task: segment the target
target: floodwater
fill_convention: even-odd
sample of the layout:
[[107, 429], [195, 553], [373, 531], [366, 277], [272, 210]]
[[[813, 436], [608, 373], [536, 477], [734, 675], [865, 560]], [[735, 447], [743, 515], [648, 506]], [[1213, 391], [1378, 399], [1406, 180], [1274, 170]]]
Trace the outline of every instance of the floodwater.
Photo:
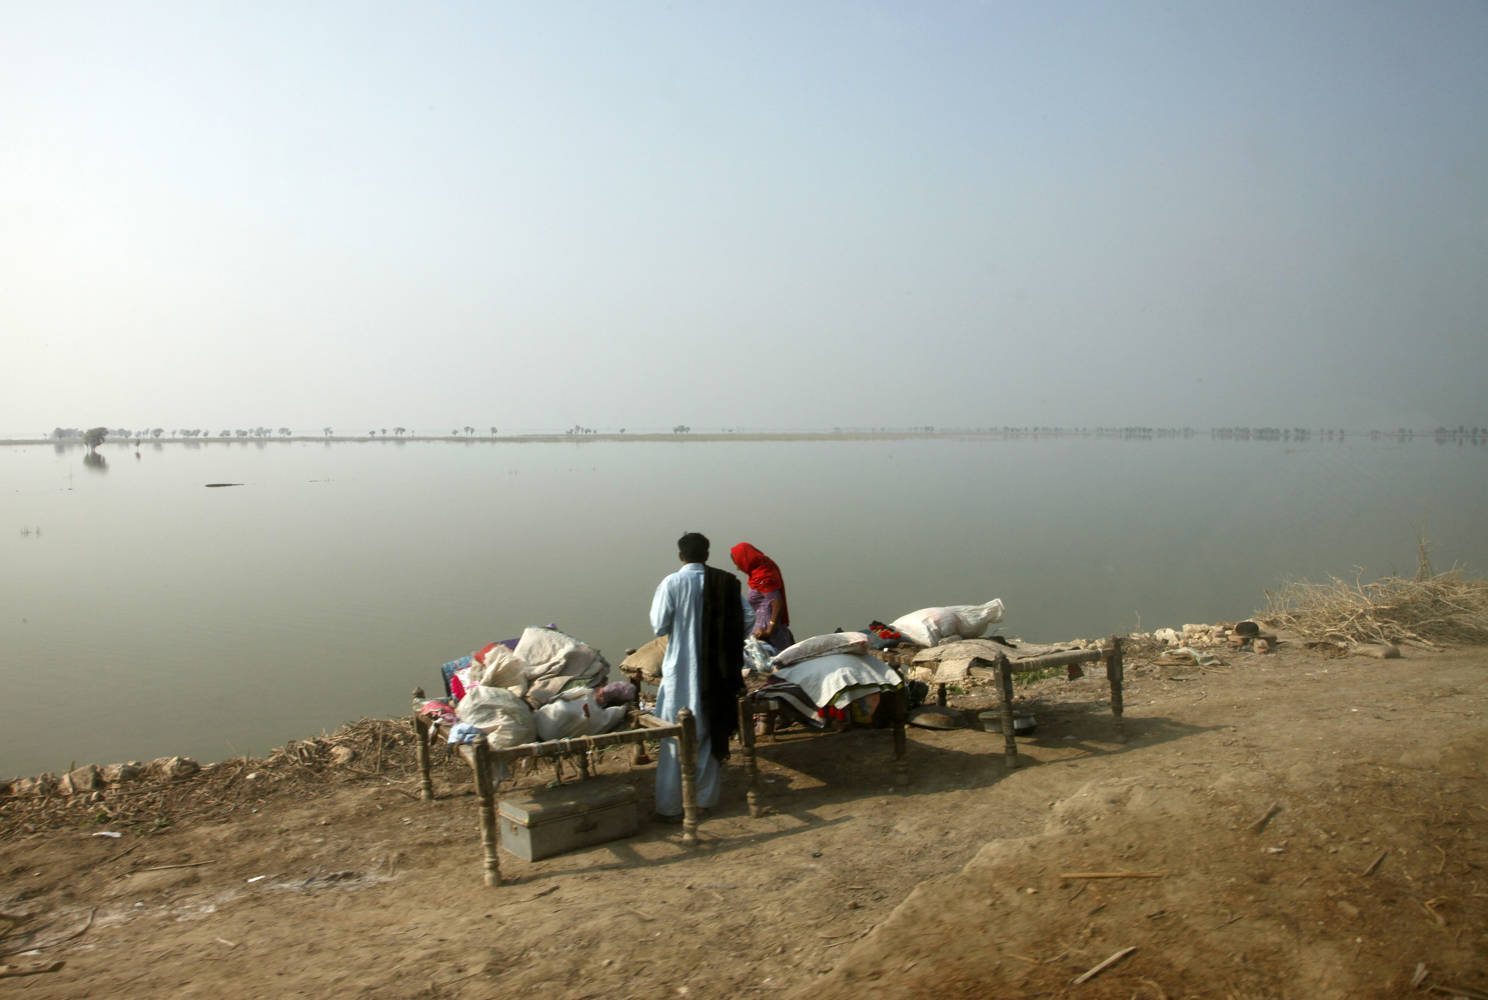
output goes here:
[[1285, 579], [1414, 574], [1420, 534], [1430, 539], [1437, 568], [1488, 566], [1488, 537], [1480, 520], [1488, 497], [1488, 448], [1469, 444], [1385, 440], [1221, 441], [1194, 439], [1129, 440], [1093, 437], [900, 439], [791, 441], [314, 442], [105, 444], [89, 462], [80, 448], [0, 447], [0, 678], [6, 698], [0, 777], [183, 753], [204, 761], [265, 751], [361, 717], [404, 715], [413, 686], [440, 689], [438, 665], [531, 624], [554, 623], [618, 660], [650, 637], [646, 614], [655, 584], [676, 566], [675, 539], [689, 529], [709, 534], [720, 566], [733, 542], [750, 541], [777, 560], [786, 578], [797, 638], [892, 618], [925, 605], [1005, 601], [1004, 634], [1045, 641], [1246, 617]]

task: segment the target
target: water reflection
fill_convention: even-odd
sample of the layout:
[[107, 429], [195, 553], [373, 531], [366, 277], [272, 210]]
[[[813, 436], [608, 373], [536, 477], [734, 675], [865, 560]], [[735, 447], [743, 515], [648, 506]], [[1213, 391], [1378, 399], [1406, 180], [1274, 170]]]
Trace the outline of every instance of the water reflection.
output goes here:
[[83, 459], [83, 465], [93, 471], [100, 472], [106, 472], [108, 468], [106, 459], [102, 454], [90, 451], [84, 454]]

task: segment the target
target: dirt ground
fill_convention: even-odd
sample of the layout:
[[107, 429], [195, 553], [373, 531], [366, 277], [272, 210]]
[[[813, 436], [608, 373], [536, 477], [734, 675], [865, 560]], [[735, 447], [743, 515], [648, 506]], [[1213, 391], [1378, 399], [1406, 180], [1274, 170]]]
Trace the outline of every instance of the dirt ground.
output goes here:
[[[1275, 654], [1228, 653], [1224, 667], [1160, 666], [1139, 654], [1128, 657], [1125, 743], [1117, 739], [1102, 677], [1044, 679], [1018, 690], [1039, 726], [1020, 741], [1023, 767], [1005, 770], [1000, 736], [979, 731], [910, 729], [910, 789], [893, 792], [889, 730], [786, 737], [761, 747], [769, 815], [749, 819], [738, 753], [731, 761], [724, 803], [702, 826], [703, 846], [684, 849], [677, 827], [647, 826], [635, 837], [530, 864], [502, 853], [505, 886], [483, 886], [476, 812], [466, 766], [439, 753], [436, 802], [419, 802], [407, 723], [371, 723], [377, 746], [338, 766], [327, 761], [334, 741], [307, 742], [266, 761], [227, 761], [158, 792], [70, 805], [1, 798], [0, 993], [22, 997], [416, 997], [673, 998], [682, 996], [1182, 998], [1488, 996], [1488, 719], [1484, 719], [1488, 649], [1406, 650], [1402, 660], [1326, 656], [1284, 643]], [[599, 772], [634, 779], [647, 809], [653, 772], [612, 751]], [[991, 706], [991, 695], [972, 690], [951, 704]], [[1126, 955], [1079, 985], [1074, 980], [1121, 952]], [[527, 787], [547, 782], [550, 770], [522, 777]]]

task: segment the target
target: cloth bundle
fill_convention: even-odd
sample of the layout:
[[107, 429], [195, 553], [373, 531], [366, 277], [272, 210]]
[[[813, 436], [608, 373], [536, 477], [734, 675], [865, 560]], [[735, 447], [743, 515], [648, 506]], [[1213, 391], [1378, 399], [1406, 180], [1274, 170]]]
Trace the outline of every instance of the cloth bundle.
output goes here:
[[850, 715], [859, 722], [871, 718], [881, 692], [898, 690], [904, 682], [897, 672], [875, 657], [862, 653], [840, 651], [820, 654], [777, 669], [766, 684], [755, 692], [755, 698], [773, 698], [789, 706], [808, 725], [821, 729], [831, 719], [846, 720]]
[[[490, 643], [468, 656], [444, 665], [442, 669], [452, 695], [459, 700], [453, 712], [461, 724], [462, 738], [469, 741], [471, 725], [483, 733], [492, 747], [505, 748], [528, 742], [607, 732], [623, 722], [627, 702], [635, 700], [634, 686], [622, 683], [606, 685], [610, 665], [596, 649], [552, 627], [527, 627], [519, 639]], [[438, 720], [448, 723], [447, 715]]]
[[598, 651], [574, 638], [554, 629], [531, 627], [525, 629], [513, 653], [514, 658], [524, 664], [523, 674], [529, 684], [524, 696], [536, 707], [542, 707], [566, 689], [602, 685], [608, 676], [609, 665]]

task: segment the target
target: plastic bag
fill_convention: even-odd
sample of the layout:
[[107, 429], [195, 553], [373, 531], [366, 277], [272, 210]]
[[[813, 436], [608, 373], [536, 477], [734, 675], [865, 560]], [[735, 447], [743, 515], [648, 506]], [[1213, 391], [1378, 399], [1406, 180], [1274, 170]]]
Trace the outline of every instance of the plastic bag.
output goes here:
[[745, 639], [745, 673], [770, 674], [775, 670], [771, 662], [771, 647], [754, 636], [750, 636]]

